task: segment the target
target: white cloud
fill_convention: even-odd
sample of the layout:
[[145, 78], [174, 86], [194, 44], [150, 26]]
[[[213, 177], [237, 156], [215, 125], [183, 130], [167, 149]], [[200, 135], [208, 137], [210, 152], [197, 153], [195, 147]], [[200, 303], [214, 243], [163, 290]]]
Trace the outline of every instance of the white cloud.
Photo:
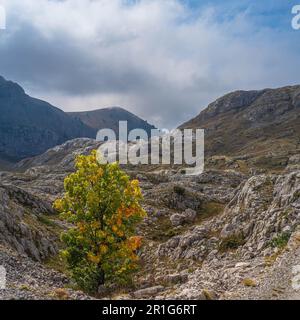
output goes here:
[[176, 0], [142, 0], [135, 5], [126, 5], [120, 0], [68, 0], [64, 1], [30, 0], [4, 0], [8, 13], [8, 29], [5, 35], [0, 35], [0, 67], [4, 75], [20, 82], [33, 95], [41, 97], [66, 110], [78, 110], [115, 105], [124, 106], [160, 126], [175, 126], [195, 115], [209, 102], [228, 91], [238, 89], [250, 89], [291, 84], [300, 80], [296, 71], [300, 64], [296, 45], [278, 31], [264, 28], [259, 29], [248, 12], [236, 12], [233, 17], [227, 17], [214, 6], [196, 13]]

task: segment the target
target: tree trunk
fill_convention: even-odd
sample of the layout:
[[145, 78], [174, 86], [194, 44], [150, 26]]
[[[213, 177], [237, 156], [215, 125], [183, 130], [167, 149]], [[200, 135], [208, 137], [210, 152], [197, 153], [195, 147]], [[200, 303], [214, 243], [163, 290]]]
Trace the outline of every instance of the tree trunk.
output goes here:
[[104, 285], [105, 281], [105, 274], [101, 267], [99, 267], [100, 269], [99, 275], [98, 286]]

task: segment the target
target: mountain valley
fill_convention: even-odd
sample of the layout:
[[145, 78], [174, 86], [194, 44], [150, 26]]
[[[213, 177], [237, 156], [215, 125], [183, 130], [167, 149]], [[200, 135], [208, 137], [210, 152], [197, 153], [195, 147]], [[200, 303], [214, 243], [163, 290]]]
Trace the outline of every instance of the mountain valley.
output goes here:
[[[0, 265], [6, 266], [8, 271], [7, 289], [0, 291], [0, 299], [92, 299], [96, 298], [131, 299], [194, 299], [198, 300], [233, 299], [300, 299], [300, 151], [299, 147], [300, 111], [299, 86], [272, 90], [233, 93], [212, 104], [197, 117], [181, 127], [205, 128], [207, 132], [206, 170], [202, 175], [186, 176], [181, 168], [156, 166], [123, 167], [130, 176], [139, 180], [144, 196], [143, 206], [148, 215], [137, 231], [144, 239], [144, 245], [140, 253], [141, 269], [135, 276], [132, 286], [100, 288], [97, 297], [91, 297], [79, 291], [69, 278], [67, 270], [58, 255], [61, 245], [58, 234], [69, 226], [62, 222], [52, 208], [53, 201], [63, 194], [63, 178], [74, 170], [74, 160], [77, 154], [87, 154], [101, 144], [90, 138], [79, 138], [67, 141], [39, 155], [19, 161], [11, 171], [0, 172], [0, 224], [1, 236]], [[272, 116], [266, 112], [272, 107]]]

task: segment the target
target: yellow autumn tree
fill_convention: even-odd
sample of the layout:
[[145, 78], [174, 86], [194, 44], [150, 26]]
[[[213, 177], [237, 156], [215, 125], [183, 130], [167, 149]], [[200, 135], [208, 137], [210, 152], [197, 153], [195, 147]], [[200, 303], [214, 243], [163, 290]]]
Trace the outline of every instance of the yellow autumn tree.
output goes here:
[[68, 176], [64, 182], [65, 193], [64, 197], [55, 201], [54, 208], [73, 226], [61, 236], [66, 248], [62, 253], [66, 259], [73, 278], [82, 289], [91, 292], [96, 291], [99, 285], [116, 283], [121, 284], [127, 283], [132, 273], [137, 269], [138, 263], [137, 250], [141, 247], [142, 238], [136, 235], [136, 226], [146, 215], [140, 204], [142, 196], [138, 180], [132, 180], [122, 171], [117, 163], [109, 164], [98, 164], [96, 151], [93, 151], [89, 156], [78, 156], [76, 160], [76, 172]]

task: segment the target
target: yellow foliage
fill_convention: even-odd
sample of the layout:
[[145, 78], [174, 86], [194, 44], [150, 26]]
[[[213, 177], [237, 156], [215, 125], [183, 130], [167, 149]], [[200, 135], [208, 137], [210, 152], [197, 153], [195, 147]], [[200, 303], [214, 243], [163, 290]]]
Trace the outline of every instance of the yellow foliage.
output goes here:
[[90, 262], [97, 264], [99, 264], [101, 257], [100, 259], [100, 255], [96, 255], [92, 253], [88, 253], [87, 257]]
[[141, 247], [142, 243], [142, 237], [140, 236], [134, 236], [129, 239], [128, 244], [131, 249], [131, 250], [135, 251]]
[[131, 180], [120, 168], [118, 163], [108, 164], [100, 164], [97, 160], [97, 154], [94, 150], [90, 155], [86, 156], [79, 155], [76, 159], [76, 171], [68, 176], [64, 181], [65, 193], [64, 197], [55, 201], [54, 206], [68, 222], [75, 226], [61, 236], [66, 245], [64, 253], [74, 278], [81, 287], [95, 290], [99, 284], [92, 283], [98, 277], [94, 275], [99, 271], [99, 279], [103, 278], [100, 274], [105, 274], [105, 279], [120, 281], [124, 281], [125, 276], [137, 268], [138, 257], [136, 251], [141, 247], [142, 238], [134, 235], [136, 226], [146, 215], [140, 203], [143, 199], [138, 180]]
[[101, 254], [106, 254], [108, 251], [108, 246], [104, 245], [102, 245], [101, 244], [100, 249]]

